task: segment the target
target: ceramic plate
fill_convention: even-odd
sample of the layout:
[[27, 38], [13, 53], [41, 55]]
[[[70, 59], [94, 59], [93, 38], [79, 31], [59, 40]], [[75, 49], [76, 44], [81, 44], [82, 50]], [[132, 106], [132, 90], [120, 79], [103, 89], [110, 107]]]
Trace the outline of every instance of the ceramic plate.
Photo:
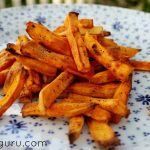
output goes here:
[[[63, 23], [64, 18], [69, 11], [76, 11], [80, 13], [80, 18], [93, 18], [95, 25], [101, 25], [112, 33], [112, 38], [122, 45], [140, 48], [143, 50], [133, 59], [146, 60], [150, 60], [150, 14], [142, 12], [119, 8], [96, 5], [35, 5], [35, 6], [12, 8], [0, 10], [0, 44], [1, 48], [5, 47], [5, 44], [9, 42], [14, 42], [19, 34], [25, 34], [25, 23], [30, 20], [42, 23], [52, 29]], [[86, 126], [85, 126], [79, 139], [74, 144], [70, 145], [67, 138], [68, 126], [68, 121], [63, 118], [48, 118], [50, 119], [33, 117], [22, 118], [20, 112], [22, 106], [16, 102], [4, 115], [0, 120], [0, 149], [2, 146], [6, 149], [19, 149], [28, 150], [37, 149], [44, 150], [48, 149], [53, 150], [98, 150], [99, 148], [91, 138]], [[148, 108], [150, 104], [150, 73], [146, 72], [135, 72], [133, 76], [133, 86], [128, 104], [131, 111], [130, 115], [127, 119], [123, 119], [118, 125], [112, 125], [113, 128], [116, 134], [121, 140], [121, 145], [115, 149], [119, 150], [146, 149], [146, 150], [150, 149], [150, 118], [148, 115]], [[15, 141], [19, 145], [21, 140], [21, 146], [17, 146], [4, 145], [8, 141]], [[46, 148], [38, 141], [46, 141], [47, 143]], [[25, 141], [29, 141], [28, 146], [23, 145]]]

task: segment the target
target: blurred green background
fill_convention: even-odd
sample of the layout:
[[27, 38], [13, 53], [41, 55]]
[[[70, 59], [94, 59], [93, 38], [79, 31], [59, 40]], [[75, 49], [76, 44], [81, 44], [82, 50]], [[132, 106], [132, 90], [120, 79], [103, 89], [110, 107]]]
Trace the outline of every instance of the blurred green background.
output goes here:
[[[150, 0], [95, 0], [94, 3], [99, 4], [110, 5], [114, 6], [118, 6], [128, 8], [140, 10], [142, 10], [146, 12], [150, 12]], [[11, 0], [5, 0], [6, 7], [10, 7], [12, 5]], [[26, 5], [26, 0], [22, 0], [22, 5]], [[40, 0], [35, 0], [38, 5], [39, 1]], [[52, 0], [49, 0], [49, 3], [52, 3]], [[64, 0], [61, 1], [64, 2]], [[74, 1], [75, 3], [75, 0]]]

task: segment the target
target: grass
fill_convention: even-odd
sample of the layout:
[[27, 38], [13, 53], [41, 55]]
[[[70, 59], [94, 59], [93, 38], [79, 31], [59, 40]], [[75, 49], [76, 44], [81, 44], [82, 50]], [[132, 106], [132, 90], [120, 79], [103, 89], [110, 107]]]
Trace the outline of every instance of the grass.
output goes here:
[[[108, 1], [104, 0], [95, 0], [95, 3], [98, 4], [103, 4], [117, 6], [125, 7], [135, 9], [142, 10], [146, 12], [150, 12], [150, 0], [106, 0]], [[7, 7], [11, 7], [12, 5], [12, 1], [10, 0], [5, 0], [5, 6]], [[21, 0], [21, 4], [24, 5], [26, 5], [26, 0]], [[39, 0], [35, 0], [36, 4], [39, 4], [40, 2]], [[52, 3], [52, 0], [47, 1], [50, 3]], [[61, 1], [64, 2], [64, 0]]]

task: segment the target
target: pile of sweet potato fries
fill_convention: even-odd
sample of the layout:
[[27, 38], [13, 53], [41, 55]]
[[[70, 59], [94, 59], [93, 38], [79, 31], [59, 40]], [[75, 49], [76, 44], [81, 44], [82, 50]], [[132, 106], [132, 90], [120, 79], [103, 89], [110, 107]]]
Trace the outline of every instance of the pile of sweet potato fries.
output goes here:
[[[130, 112], [127, 106], [128, 98], [132, 85], [132, 74], [134, 70], [150, 71], [150, 62], [129, 60], [141, 50], [135, 48], [131, 48], [119, 45], [109, 38], [106, 38], [111, 34], [100, 26], [94, 26], [92, 19], [78, 19], [78, 13], [70, 12], [66, 17], [63, 25], [60, 26], [53, 31], [51, 31], [46, 27], [44, 25], [32, 22], [28, 22], [26, 25], [26, 30], [29, 36], [20, 35], [15, 44], [11, 43], [8, 43], [6, 48], [0, 52], [0, 85], [4, 85], [2, 91], [4, 95], [0, 102], [0, 116], [13, 104], [16, 99], [19, 99], [19, 102], [24, 103], [24, 105], [21, 111], [23, 117], [34, 115], [48, 117], [67, 117], [69, 120], [69, 131], [68, 135], [70, 143], [73, 143], [80, 135], [80, 133], [85, 122], [87, 123], [92, 138], [102, 146], [107, 147], [114, 145], [118, 145], [120, 142], [111, 128], [110, 123], [119, 123], [122, 117], [128, 117]], [[37, 96], [38, 94], [38, 100], [33, 102], [32, 99]]]

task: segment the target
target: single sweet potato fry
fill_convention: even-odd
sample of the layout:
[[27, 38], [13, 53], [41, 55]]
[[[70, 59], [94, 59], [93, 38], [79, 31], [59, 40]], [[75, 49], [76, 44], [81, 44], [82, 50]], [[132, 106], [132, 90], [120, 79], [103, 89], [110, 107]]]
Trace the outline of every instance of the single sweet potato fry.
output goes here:
[[16, 41], [16, 45], [19, 45], [21, 48], [21, 46], [26, 44], [29, 40], [29, 38], [27, 36], [23, 35], [19, 35]]
[[71, 101], [74, 102], [91, 103], [89, 102], [96, 104], [97, 104], [102, 108], [111, 112], [114, 112], [114, 108], [118, 106], [119, 102], [119, 100], [117, 99], [108, 99], [96, 98], [88, 96], [86, 96], [75, 94], [69, 94], [68, 98], [71, 103]]
[[82, 95], [95, 97], [106, 98], [112, 98], [116, 90], [119, 85], [118, 83], [112, 83], [100, 85], [98, 85], [86, 82], [80, 82], [72, 84], [69, 88], [68, 86], [68, 90], [73, 93]]
[[9, 69], [6, 69], [0, 72], [0, 85], [3, 85], [5, 81], [7, 75], [9, 71]]
[[91, 135], [94, 140], [100, 144], [100, 145], [105, 147], [116, 146], [120, 144], [120, 140], [115, 136], [115, 134], [112, 129], [108, 124], [103, 122], [99, 122], [95, 120], [91, 119], [90, 119], [87, 121], [90, 132]]
[[73, 144], [76, 139], [78, 139], [78, 137], [79, 137], [83, 127], [84, 123], [84, 118], [81, 114], [80, 116], [71, 117], [69, 120], [69, 130], [68, 137], [71, 145], [72, 144]]
[[5, 52], [1, 55], [3, 55], [0, 59], [0, 71], [4, 70], [8, 68], [14, 63], [15, 59], [9, 52]]
[[111, 113], [110, 112], [105, 110], [106, 109], [102, 109], [99, 105], [96, 105], [95, 108], [85, 113], [84, 114], [89, 117], [91, 117], [91, 118], [96, 120], [102, 122], [108, 123], [110, 121], [111, 117]]
[[20, 71], [16, 72], [16, 75], [13, 81], [10, 85], [6, 94], [5, 97], [3, 97], [0, 101], [0, 116], [2, 116], [2, 115], [13, 103], [19, 96], [22, 89], [24, 85], [26, 76], [26, 72], [25, 71], [22, 67], [21, 65], [20, 68], [17, 69]]
[[107, 49], [101, 45], [100, 44], [97, 40], [95, 40], [92, 36], [87, 33], [85, 36], [84, 40], [87, 47], [90, 52], [97, 61], [109, 70], [110, 70], [113, 75], [118, 79], [122, 81], [123, 81], [127, 80], [129, 76], [132, 72], [133, 71], [133, 67], [131, 66], [114, 59], [109, 53]]
[[72, 117], [77, 116], [83, 114], [88, 111], [92, 109], [93, 109], [94, 105], [95, 104], [89, 103], [73, 103], [64, 102], [60, 103], [53, 103], [49, 109], [46, 109], [46, 115], [50, 117]]
[[[120, 85], [117, 89], [113, 97], [115, 98], [119, 98], [120, 100], [118, 105], [115, 109], [114, 113], [118, 114], [121, 116], [126, 117], [128, 116], [130, 112], [127, 107], [126, 105], [127, 105], [128, 98], [131, 88], [131, 81], [130, 79], [126, 81], [120, 84]], [[120, 111], [121, 114], [119, 114], [119, 111]]]
[[24, 117], [29, 116], [33, 116], [37, 115], [38, 116], [55, 117], [72, 117], [83, 114], [87, 111], [91, 110], [92, 108], [93, 110], [94, 105], [91, 103], [71, 103], [65, 102], [57, 103], [53, 103], [49, 108], [44, 111], [40, 111], [39, 108], [38, 103], [36, 102], [32, 102], [34, 103], [29, 103], [25, 104], [23, 108], [22, 109], [22, 116]]
[[150, 62], [146, 61], [142, 61], [130, 60], [130, 64], [134, 67], [135, 70], [142, 71], [150, 71]]
[[22, 108], [21, 112], [23, 117], [32, 116], [45, 116], [45, 111], [43, 114], [43, 112], [39, 110], [38, 105], [38, 103], [37, 102], [34, 102], [30, 103], [25, 103]]
[[52, 32], [47, 28], [44, 25], [35, 23], [30, 21], [25, 25], [27, 25], [27, 29], [26, 30], [28, 34], [29, 34], [32, 39], [40, 43], [41, 43], [50, 50], [52, 50], [61, 54], [67, 55], [71, 55], [70, 48], [70, 47], [67, 40], [64, 38]]
[[25, 66], [26, 66], [31, 69], [36, 71], [45, 75], [51, 76], [55, 76], [57, 71], [57, 68], [49, 65], [48, 64], [35, 59], [19, 55], [15, 55], [16, 60], [18, 61]]
[[7, 73], [6, 79], [4, 83], [3, 90], [3, 94], [6, 94], [9, 88], [14, 80], [14, 79], [16, 75], [20, 70], [21, 65], [22, 66], [19, 62], [15, 61], [9, 70], [8, 75]]
[[92, 28], [94, 26], [93, 23], [93, 19], [79, 19], [79, 27], [88, 28]]
[[45, 109], [45, 108], [49, 108], [50, 106], [61, 93], [70, 85], [74, 78], [75, 77], [71, 74], [67, 72], [63, 72], [50, 83], [41, 90], [39, 94], [39, 109], [42, 111], [46, 110]]
[[115, 76], [108, 70], [104, 71], [102, 71], [98, 73], [95, 74], [90, 80], [91, 83], [98, 84], [106, 83], [110, 82], [115, 81], [117, 80]]

